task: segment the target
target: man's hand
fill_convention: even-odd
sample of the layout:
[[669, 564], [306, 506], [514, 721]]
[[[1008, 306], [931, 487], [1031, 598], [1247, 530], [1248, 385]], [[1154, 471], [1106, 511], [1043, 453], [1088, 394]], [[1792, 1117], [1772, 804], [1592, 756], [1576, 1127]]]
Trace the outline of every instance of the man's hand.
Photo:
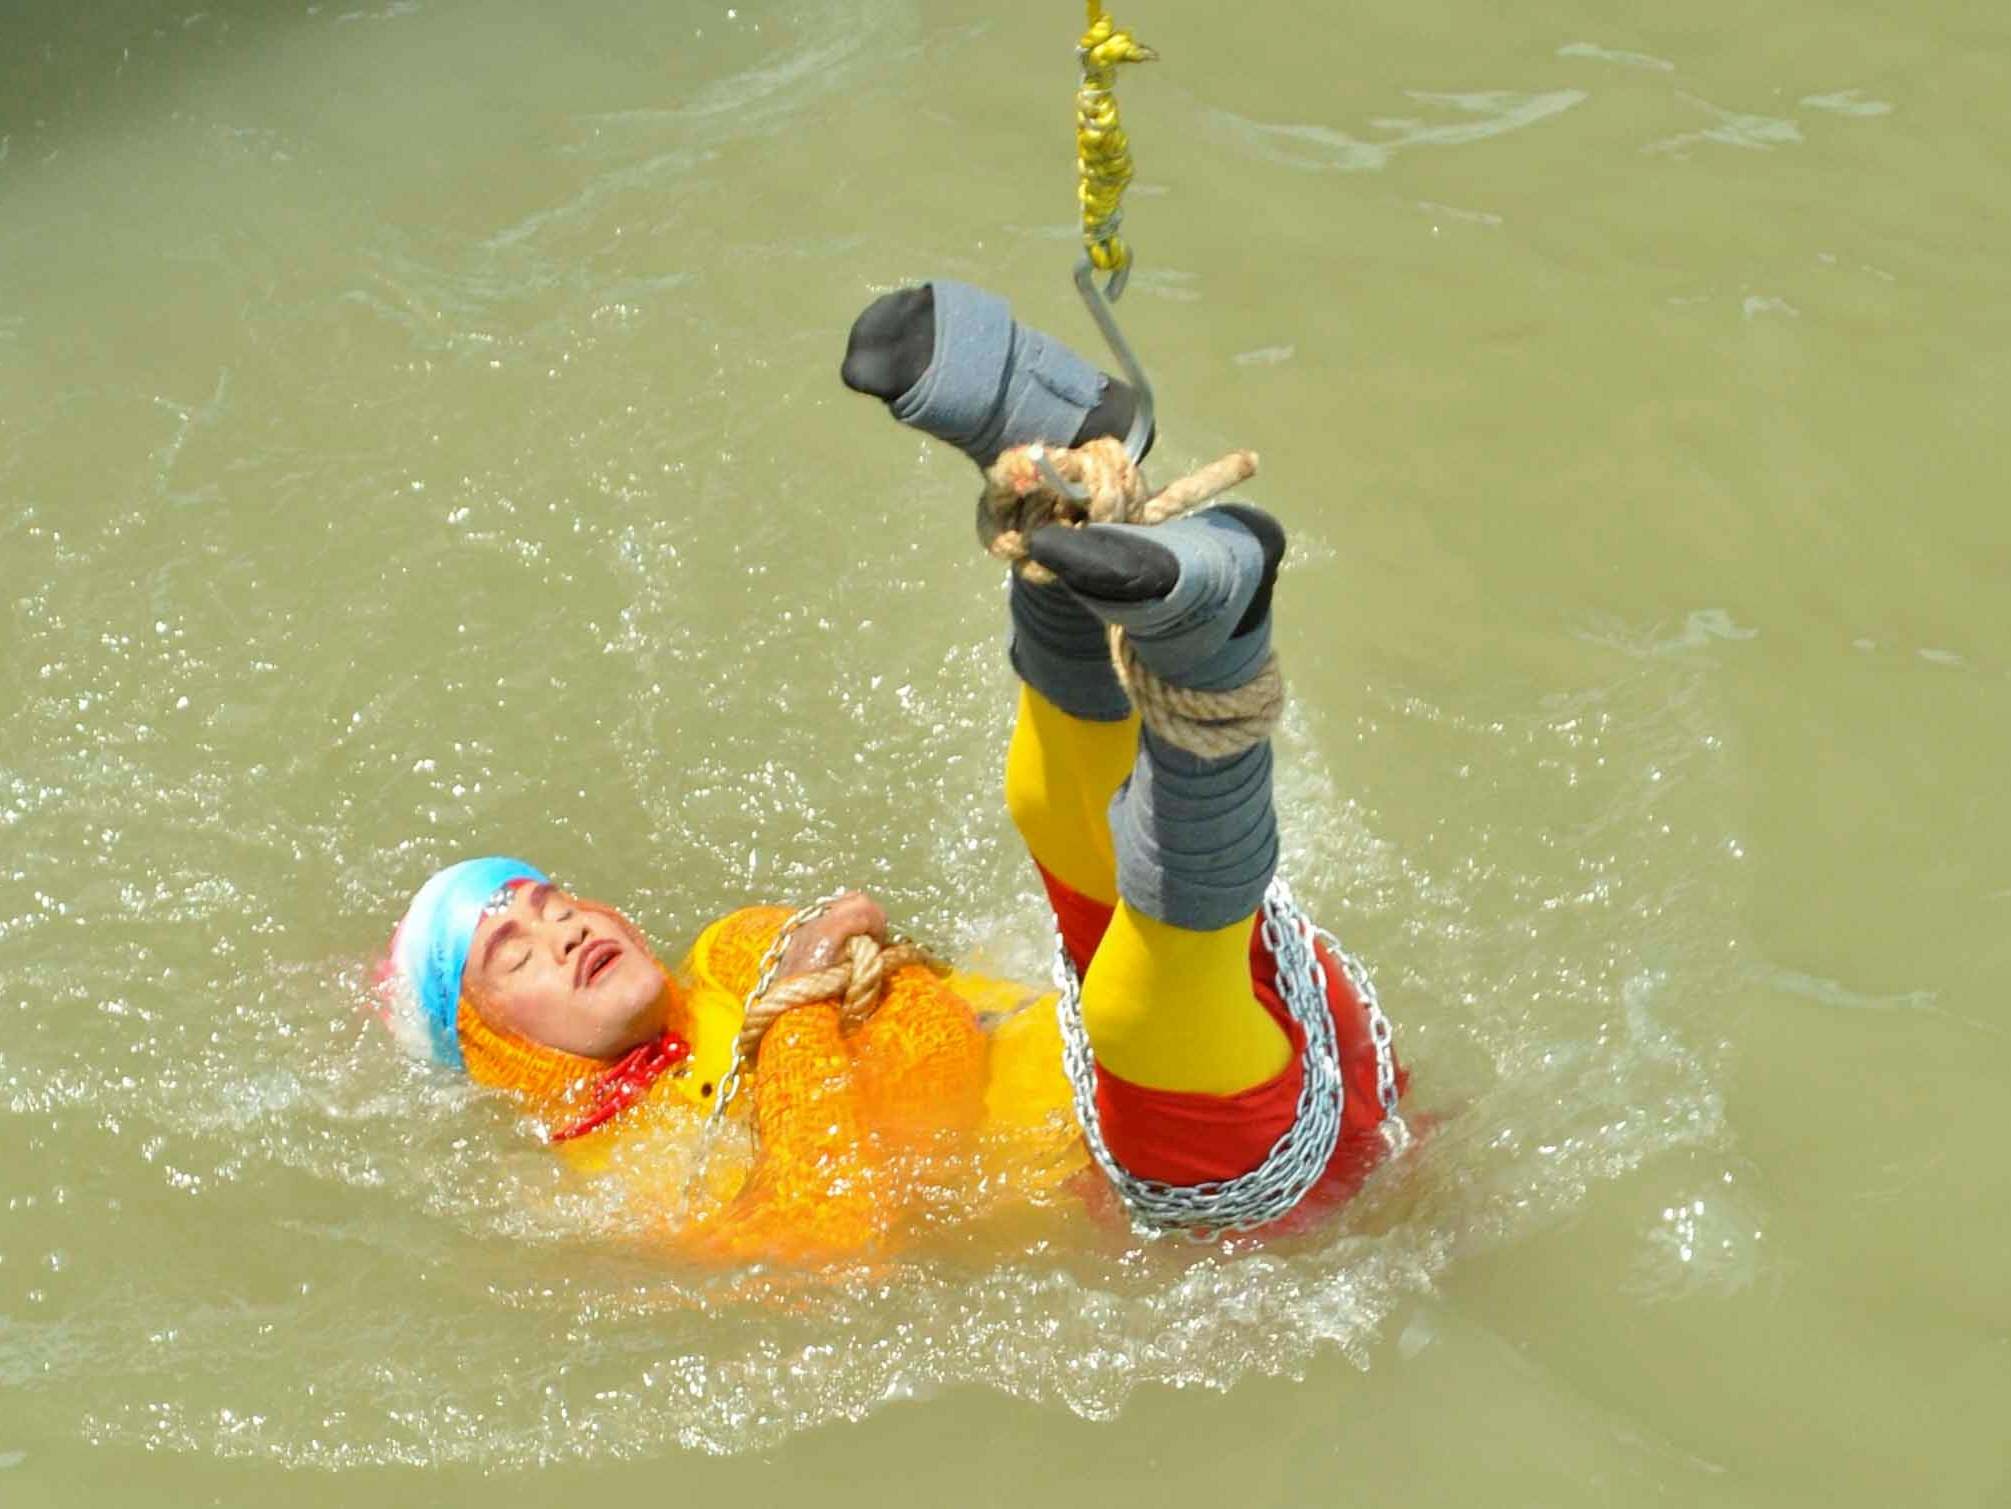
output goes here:
[[835, 962], [852, 936], [864, 933], [884, 944], [888, 919], [880, 904], [862, 891], [849, 891], [836, 898], [818, 917], [800, 927], [786, 945], [777, 973], [777, 980], [826, 968]]

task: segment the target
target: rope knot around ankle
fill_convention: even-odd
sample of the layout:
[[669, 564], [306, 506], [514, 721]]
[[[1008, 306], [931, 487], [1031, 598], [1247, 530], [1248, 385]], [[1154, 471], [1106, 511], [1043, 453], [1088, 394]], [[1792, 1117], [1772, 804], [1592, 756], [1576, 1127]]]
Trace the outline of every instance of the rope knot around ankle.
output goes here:
[[[1078, 528], [1091, 523], [1160, 524], [1192, 512], [1256, 474], [1258, 459], [1254, 451], [1235, 450], [1149, 495], [1138, 467], [1116, 437], [1100, 437], [1073, 449], [1025, 445], [1006, 450], [988, 470], [978, 509], [978, 531], [983, 548], [1028, 581], [1042, 586], [1057, 580], [1052, 572], [1030, 557], [1028, 539], [1035, 530], [1052, 525]], [[1275, 654], [1268, 655], [1249, 682], [1223, 691], [1206, 691], [1172, 685], [1144, 664], [1121, 627], [1109, 630], [1114, 671], [1147, 727], [1166, 742], [1201, 757], [1221, 758], [1237, 754], [1267, 739], [1282, 715], [1285, 687]], [[1042, 462], [1088, 497], [1076, 500], [1057, 490], [1041, 466]]]
[[[1033, 583], [1053, 583], [1054, 575], [1029, 556], [1028, 538], [1034, 530], [1052, 524], [1078, 527], [1090, 523], [1160, 524], [1189, 513], [1256, 474], [1259, 459], [1253, 451], [1235, 450], [1150, 495], [1139, 470], [1117, 437], [1099, 437], [1079, 447], [1063, 448], [1033, 444], [1008, 448], [988, 469], [977, 517], [982, 547]], [[1088, 494], [1080, 501], [1058, 492], [1040, 467], [1043, 459], [1063, 479]]]
[[837, 1001], [842, 1022], [849, 1028], [863, 1023], [879, 1003], [887, 977], [905, 965], [931, 962], [921, 948], [905, 939], [884, 944], [862, 932], [847, 939], [844, 954], [830, 966], [781, 979], [747, 1007], [738, 1043], [741, 1057], [752, 1060], [764, 1035], [783, 1014], [797, 1006]]
[[1275, 652], [1268, 654], [1248, 681], [1227, 690], [1204, 690], [1174, 685], [1147, 667], [1123, 630], [1114, 626], [1110, 630], [1113, 665], [1119, 681], [1137, 709], [1144, 725], [1165, 742], [1202, 758], [1223, 759], [1238, 755], [1269, 738], [1281, 719], [1285, 703], [1284, 681]]

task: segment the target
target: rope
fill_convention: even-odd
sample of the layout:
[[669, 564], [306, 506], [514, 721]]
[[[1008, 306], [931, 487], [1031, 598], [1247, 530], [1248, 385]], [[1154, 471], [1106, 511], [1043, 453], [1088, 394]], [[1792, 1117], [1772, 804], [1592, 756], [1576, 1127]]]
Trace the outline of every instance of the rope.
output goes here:
[[1082, 77], [1076, 97], [1077, 190], [1085, 249], [1096, 269], [1118, 274], [1130, 265], [1130, 250], [1118, 233], [1122, 220], [1122, 197], [1134, 173], [1126, 134], [1121, 126], [1115, 93], [1116, 69], [1119, 64], [1154, 60], [1157, 54], [1114, 25], [1099, 0], [1086, 0], [1087, 27], [1076, 48]]
[[863, 932], [847, 939], [845, 956], [826, 968], [791, 976], [779, 981], [748, 1004], [737, 1046], [742, 1060], [751, 1060], [768, 1029], [788, 1010], [803, 1005], [839, 1000], [841, 1020], [849, 1027], [861, 1024], [878, 1004], [887, 976], [905, 965], [929, 962], [922, 949], [904, 940], [884, 945]]
[[[1100, 437], [1072, 450], [1023, 446], [1005, 451], [988, 471], [979, 509], [979, 529], [984, 548], [1033, 584], [1053, 583], [1055, 575], [1030, 557], [1027, 540], [1036, 529], [1050, 525], [1078, 527], [1088, 523], [1160, 524], [1192, 512], [1256, 474], [1256, 453], [1235, 450], [1149, 496], [1138, 468], [1115, 437]], [[1269, 737], [1282, 715], [1285, 689], [1275, 653], [1268, 656], [1248, 683], [1222, 692], [1173, 686], [1146, 666], [1122, 629], [1111, 627], [1112, 665], [1147, 727], [1166, 742], [1196, 755], [1218, 759], [1237, 754]], [[1087, 498], [1074, 500], [1055, 488], [1041, 462]]]
[[1218, 760], [1234, 756], [1268, 739], [1282, 717], [1285, 701], [1284, 683], [1275, 652], [1268, 655], [1248, 682], [1227, 691], [1204, 691], [1172, 685], [1146, 667], [1127, 637], [1114, 628], [1111, 635], [1114, 665], [1120, 681], [1140, 713], [1141, 721], [1164, 741], [1195, 755]]

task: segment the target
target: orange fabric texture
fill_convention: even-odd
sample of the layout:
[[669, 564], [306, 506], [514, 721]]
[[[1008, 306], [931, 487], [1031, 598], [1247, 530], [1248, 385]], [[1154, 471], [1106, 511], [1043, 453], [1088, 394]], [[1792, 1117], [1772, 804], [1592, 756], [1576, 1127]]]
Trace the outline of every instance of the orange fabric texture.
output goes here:
[[[759, 1157], [743, 1192], [716, 1220], [704, 1223], [703, 1247], [731, 1259], [811, 1260], [877, 1249], [914, 1209], [925, 1188], [943, 1189], [945, 1173], [967, 1158], [984, 1105], [987, 1043], [970, 1005], [926, 968], [911, 965], [894, 972], [873, 1015], [853, 1033], [843, 1032], [835, 1005], [804, 1006], [782, 1016], [762, 1040], [752, 1078]], [[759, 962], [787, 914], [776, 908], [749, 908], [709, 928], [694, 947], [689, 966], [696, 990], [716, 989], [742, 999], [756, 982]]]
[[[710, 1157], [696, 1199], [691, 1178], [700, 1121], [725, 1067], [721, 1047], [738, 1031], [741, 1003], [788, 912], [759, 906], [731, 914], [704, 930], [679, 970], [681, 1021], [694, 1046], [693, 1059], [655, 1085], [642, 1103], [563, 1148], [576, 1167], [624, 1180], [624, 1205], [647, 1229], [692, 1254], [736, 1261], [808, 1262], [872, 1252], [938, 1213], [962, 1215], [1017, 1192], [1039, 1197], [1081, 1167], [1048, 999], [1030, 1004], [1024, 991], [911, 965], [894, 972], [873, 1015], [854, 1031], [843, 1030], [835, 1005], [799, 1006], [770, 1027], [728, 1121], [754, 1132], [752, 1156], [736, 1164], [730, 1147]], [[464, 1001], [460, 1021], [463, 1056], [476, 1082], [512, 1091], [550, 1128], [575, 1118], [608, 1065], [553, 1050], [488, 1025]], [[967, 997], [1018, 1012], [1002, 1024], [995, 1083], [993, 1044]]]
[[593, 1083], [610, 1066], [600, 1060], [566, 1053], [489, 1024], [463, 996], [458, 1008], [457, 1025], [466, 1071], [475, 1083], [513, 1092], [542, 1120], [554, 1124], [574, 1114], [587, 1103]]
[[970, 1007], [923, 967], [898, 970], [875, 1014], [853, 1034], [843, 1033], [835, 1006], [815, 1005], [788, 1012], [770, 1029], [760, 1048], [754, 1079], [754, 1106], [760, 1153], [747, 1187], [704, 1236], [705, 1248], [735, 1260], [784, 1258], [798, 1262], [877, 1249], [924, 1199], [969, 1182], [955, 1176], [969, 1158], [983, 1103], [987, 1045]]

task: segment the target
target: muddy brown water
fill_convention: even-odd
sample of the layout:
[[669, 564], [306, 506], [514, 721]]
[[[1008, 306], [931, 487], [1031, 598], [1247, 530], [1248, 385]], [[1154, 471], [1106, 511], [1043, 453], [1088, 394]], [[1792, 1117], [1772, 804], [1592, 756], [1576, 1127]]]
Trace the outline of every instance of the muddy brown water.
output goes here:
[[874, 293], [937, 272], [997, 286], [1024, 316], [1096, 350], [1068, 281], [1073, 5], [999, 10], [965, 3], [194, 5], [125, 0], [0, 17], [0, 1503], [536, 1503], [571, 1494], [1018, 1502], [1987, 1505], [2011, 1503], [2011, 1095], [2007, 1028], [2011, 533], [2003, 509], [2011, 159], [2000, 124], [2011, 26], [1993, 6], [1512, 10], [1462, 0], [1354, 11], [1155, 0], [1118, 12], [1165, 56], [1123, 85], [1140, 169], [1128, 223], [1142, 262], [1121, 311], [1162, 392], [1162, 468], [1249, 444], [1294, 542], [1278, 624], [1295, 700], [1281, 743], [1289, 863], [1301, 892], [1372, 964], [1439, 1135], [1313, 1242], [1238, 1257], [1082, 1242], [970, 1245], [752, 1298], [639, 1253], [498, 1106], [399, 1059], [358, 1009], [370, 957], [429, 866], [470, 850], [513, 849], [630, 908], [669, 950], [726, 906], [867, 884], [917, 933], [990, 968], [1039, 972], [1039, 901], [996, 796], [1009, 693], [995, 573], [970, 547], [968, 468], [837, 385], [845, 326]]

